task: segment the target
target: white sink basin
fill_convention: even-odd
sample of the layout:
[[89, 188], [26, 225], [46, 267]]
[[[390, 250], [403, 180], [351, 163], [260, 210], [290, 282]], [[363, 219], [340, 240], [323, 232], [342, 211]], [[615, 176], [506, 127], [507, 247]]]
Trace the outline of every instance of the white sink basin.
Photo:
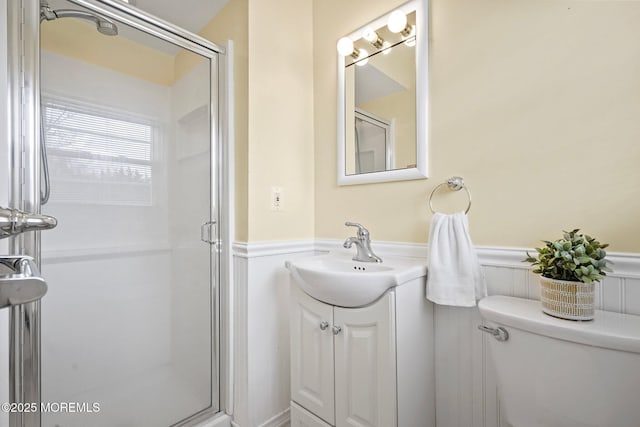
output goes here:
[[357, 307], [366, 305], [376, 300], [390, 288], [401, 285], [413, 279], [426, 276], [427, 269], [425, 261], [393, 258], [384, 258], [384, 263], [372, 263], [352, 261], [350, 256], [329, 253], [329, 254], [296, 259], [285, 263], [292, 275], [296, 284], [305, 292], [315, 299], [334, 305], [345, 307]]

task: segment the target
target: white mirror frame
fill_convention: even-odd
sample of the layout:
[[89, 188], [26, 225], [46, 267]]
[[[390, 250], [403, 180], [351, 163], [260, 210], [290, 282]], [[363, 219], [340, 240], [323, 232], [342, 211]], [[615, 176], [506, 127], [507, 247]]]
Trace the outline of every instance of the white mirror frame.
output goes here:
[[[394, 181], [422, 179], [427, 178], [428, 160], [428, 67], [429, 23], [428, 12], [429, 4], [428, 0], [413, 0], [392, 10], [401, 10], [407, 14], [416, 11], [416, 167], [377, 172], [350, 175], [346, 175], [345, 160], [346, 131], [345, 122], [345, 58], [338, 54], [338, 81], [337, 112], [338, 116], [337, 129], [338, 133], [337, 162], [337, 179], [338, 185], [348, 185]], [[359, 39], [363, 29], [367, 27], [378, 28], [385, 26], [390, 12], [372, 22], [365, 25], [348, 35], [353, 40]]]

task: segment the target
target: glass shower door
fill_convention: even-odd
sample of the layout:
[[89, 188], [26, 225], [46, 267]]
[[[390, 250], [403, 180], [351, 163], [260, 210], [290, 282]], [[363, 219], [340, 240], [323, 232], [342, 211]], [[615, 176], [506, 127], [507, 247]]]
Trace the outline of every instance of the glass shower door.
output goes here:
[[[218, 411], [216, 305], [217, 256], [209, 241], [217, 203], [214, 142], [216, 70], [216, 56], [205, 57], [117, 21], [117, 35], [100, 34], [92, 21], [70, 17], [41, 23], [41, 109], [50, 180], [50, 198], [45, 211], [58, 218], [58, 228], [42, 236], [42, 268], [50, 288], [42, 303], [42, 426], [59, 427], [154, 427], [178, 424], [199, 413]], [[71, 3], [55, 2], [57, 8], [85, 10]]]

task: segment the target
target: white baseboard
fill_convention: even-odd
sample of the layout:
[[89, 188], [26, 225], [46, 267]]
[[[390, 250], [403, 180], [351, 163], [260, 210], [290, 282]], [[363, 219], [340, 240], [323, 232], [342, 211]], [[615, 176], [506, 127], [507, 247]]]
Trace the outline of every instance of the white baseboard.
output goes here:
[[265, 422], [259, 425], [259, 427], [281, 427], [288, 426], [290, 422], [290, 410], [288, 407], [286, 410], [276, 415]]

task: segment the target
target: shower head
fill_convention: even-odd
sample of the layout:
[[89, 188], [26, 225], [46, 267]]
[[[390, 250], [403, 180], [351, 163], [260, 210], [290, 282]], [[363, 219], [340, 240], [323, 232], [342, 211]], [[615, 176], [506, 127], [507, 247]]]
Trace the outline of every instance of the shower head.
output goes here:
[[113, 36], [118, 35], [118, 28], [114, 22], [104, 17], [88, 12], [72, 9], [61, 9], [55, 10], [44, 4], [41, 8], [40, 21], [47, 20], [53, 20], [66, 17], [83, 19], [93, 21], [96, 25], [97, 31], [104, 35]]

